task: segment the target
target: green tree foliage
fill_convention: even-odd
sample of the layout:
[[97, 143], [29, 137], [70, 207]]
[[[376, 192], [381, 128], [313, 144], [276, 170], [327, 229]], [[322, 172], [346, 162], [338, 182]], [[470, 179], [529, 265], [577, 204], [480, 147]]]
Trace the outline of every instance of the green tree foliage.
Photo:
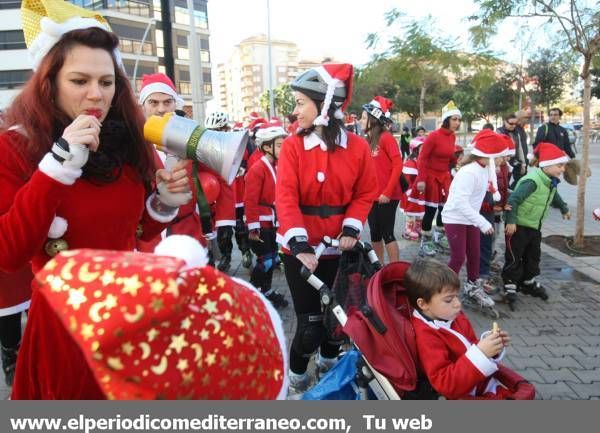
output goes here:
[[[273, 89], [274, 101], [274, 108], [276, 113], [283, 116], [286, 116], [292, 113], [295, 105], [295, 101], [293, 95], [291, 87], [287, 84], [283, 84]], [[260, 97], [259, 102], [260, 106], [265, 112], [269, 113], [270, 103], [269, 98], [270, 92], [267, 88]], [[276, 114], [273, 112], [272, 116]]]
[[[470, 17], [474, 24], [470, 29], [473, 41], [477, 46], [485, 46], [491, 37], [497, 34], [498, 24], [507, 19], [512, 18], [537, 20], [543, 24], [537, 31], [544, 31], [548, 34], [559, 35], [564, 47], [568, 47], [571, 52], [579, 56], [581, 66], [580, 76], [583, 81], [583, 142], [581, 156], [583, 173], [588, 171], [589, 159], [590, 104], [592, 81], [592, 61], [600, 52], [600, 9], [598, 0], [474, 0], [479, 7], [477, 14]], [[584, 227], [586, 176], [579, 176], [577, 196], [577, 215], [574, 242], [575, 247], [584, 247]]]
[[535, 79], [536, 84], [535, 99], [548, 110], [551, 106], [560, 100], [566, 85], [569, 80], [572, 62], [569, 56], [565, 56], [561, 52], [554, 49], [543, 49], [536, 54], [530, 61], [526, 69], [528, 76]]

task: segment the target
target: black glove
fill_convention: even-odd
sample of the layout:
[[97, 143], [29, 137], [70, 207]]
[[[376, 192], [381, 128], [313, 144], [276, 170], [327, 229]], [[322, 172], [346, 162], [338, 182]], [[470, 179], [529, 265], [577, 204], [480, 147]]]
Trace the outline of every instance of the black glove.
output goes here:
[[355, 228], [350, 226], [344, 226], [342, 232], [342, 236], [353, 237], [351, 238], [357, 239], [360, 232]]
[[315, 254], [314, 249], [309, 245], [308, 241], [304, 236], [299, 239], [296, 237], [292, 237], [288, 243], [291, 252], [295, 256], [302, 253]]

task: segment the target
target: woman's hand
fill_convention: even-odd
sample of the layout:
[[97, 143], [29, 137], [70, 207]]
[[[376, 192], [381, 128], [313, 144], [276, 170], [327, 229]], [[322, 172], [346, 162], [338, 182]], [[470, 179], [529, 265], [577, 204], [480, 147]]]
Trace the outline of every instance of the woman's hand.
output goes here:
[[95, 116], [87, 115], [79, 115], [71, 124], [64, 129], [62, 137], [70, 146], [77, 145], [83, 145], [93, 152], [97, 151], [99, 144], [99, 136], [101, 127], [101, 123]]
[[345, 251], [353, 249], [357, 242], [357, 239], [353, 237], [349, 236], [340, 236], [339, 239], [340, 243], [339, 244], [339, 248], [341, 251]]
[[170, 171], [166, 169], [159, 169], [156, 173], [156, 182], [160, 200], [166, 205], [173, 207], [178, 207], [188, 203], [192, 197], [189, 181], [186, 168], [187, 161], [183, 160], [177, 162]]
[[506, 224], [505, 227], [505, 231], [506, 235], [511, 236], [516, 232], [517, 228], [516, 224]]
[[425, 182], [423, 181], [418, 181], [416, 185], [417, 191], [421, 193], [425, 192]]
[[490, 226], [487, 230], [483, 231], [483, 234], [488, 235], [493, 235], [494, 233], [494, 229], [493, 225], [490, 225]]
[[256, 229], [252, 229], [254, 230], [250, 230], [248, 236], [249, 240], [259, 242], [263, 242], [260, 238], [260, 230]]
[[383, 194], [381, 194], [378, 200], [378, 203], [383, 204], [389, 203], [390, 202], [390, 198], [389, 198]]
[[316, 255], [312, 253], [300, 253], [295, 256], [303, 265], [309, 269], [311, 273], [314, 273], [318, 265], [318, 261]]

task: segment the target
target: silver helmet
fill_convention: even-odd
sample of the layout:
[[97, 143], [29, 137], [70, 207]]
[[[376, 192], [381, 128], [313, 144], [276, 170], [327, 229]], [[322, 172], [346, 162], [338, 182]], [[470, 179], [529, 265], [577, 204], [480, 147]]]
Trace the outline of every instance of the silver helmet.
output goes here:
[[[321, 101], [324, 100], [327, 91], [328, 85], [320, 75], [316, 69], [310, 69], [297, 76], [290, 86], [292, 89], [303, 93], [313, 99]], [[346, 99], [347, 91], [344, 85], [343, 87], [336, 87], [334, 91], [333, 98], [333, 102], [343, 103]]]

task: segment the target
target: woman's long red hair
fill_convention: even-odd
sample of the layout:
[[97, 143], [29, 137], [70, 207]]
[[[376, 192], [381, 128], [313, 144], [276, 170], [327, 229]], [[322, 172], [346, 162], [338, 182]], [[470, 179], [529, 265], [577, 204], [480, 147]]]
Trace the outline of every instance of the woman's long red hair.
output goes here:
[[123, 143], [128, 149], [129, 159], [127, 163], [134, 167], [147, 188], [149, 188], [154, 175], [154, 164], [151, 146], [144, 140], [143, 133], [144, 116], [136, 101], [128, 79], [121, 67], [117, 64], [114, 53], [119, 43], [116, 35], [98, 28], [89, 28], [69, 32], [64, 35], [43, 59], [39, 67], [7, 110], [2, 128], [3, 131], [17, 125], [28, 139], [28, 145], [24, 151], [35, 167], [45, 153], [49, 151], [53, 143], [61, 135], [63, 130], [72, 120], [55, 104], [57, 89], [57, 76], [65, 61], [67, 55], [74, 46], [79, 45], [106, 50], [112, 56], [115, 71], [115, 91], [109, 115], [113, 119], [123, 122], [129, 133], [131, 142]]

